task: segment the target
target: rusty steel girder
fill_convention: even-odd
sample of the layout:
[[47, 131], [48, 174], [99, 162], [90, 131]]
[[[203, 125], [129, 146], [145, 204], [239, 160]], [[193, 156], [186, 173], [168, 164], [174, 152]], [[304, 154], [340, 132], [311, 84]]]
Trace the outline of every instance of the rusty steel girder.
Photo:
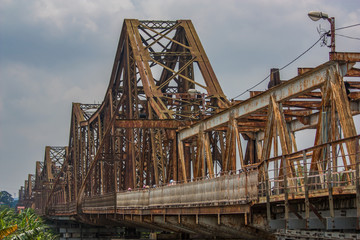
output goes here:
[[[166, 21], [141, 21], [133, 19], [128, 19], [124, 21], [108, 89], [102, 105], [73, 103], [69, 144], [69, 152], [63, 171], [68, 173], [68, 184], [65, 202], [77, 202], [80, 207], [83, 197], [87, 197], [121, 191], [130, 188], [137, 188], [143, 185], [161, 185], [173, 180], [182, 179], [178, 167], [176, 136], [176, 130], [181, 127], [186, 127], [192, 122], [205, 118], [229, 106], [229, 102], [224, 95], [194, 28], [190, 20]], [[195, 72], [201, 73], [196, 80]]]
[[[194, 28], [190, 20], [166, 21], [141, 21], [134, 19], [125, 19], [122, 29], [108, 88], [102, 104], [89, 104], [73, 103], [68, 147], [62, 150], [60, 163], [56, 163], [56, 154], [45, 158], [44, 163], [37, 163], [34, 189], [30, 177], [21, 195], [28, 200], [32, 190], [45, 197], [35, 201], [35, 207], [41, 205], [46, 200], [50, 214], [65, 216], [76, 215], [81, 221], [96, 222], [91, 214], [98, 215], [114, 214], [115, 220], [122, 212], [124, 219], [133, 217], [133, 213], [142, 213], [144, 209], [130, 209], [123, 207], [116, 201], [126, 198], [126, 191], [155, 185], [162, 186], [169, 184], [171, 180], [185, 184], [189, 181], [211, 180], [220, 176], [234, 176], [239, 177], [252, 171], [256, 172], [253, 204], [266, 204], [269, 213], [270, 197], [279, 197], [269, 193], [272, 186], [279, 190], [288, 187], [300, 192], [305, 189], [303, 177], [308, 173], [300, 166], [309, 164], [309, 177], [316, 178], [317, 174], [323, 176], [329, 168], [355, 172], [357, 145], [353, 140], [357, 134], [353, 115], [360, 114], [360, 84], [357, 80], [345, 82], [343, 77], [358, 76], [358, 70], [352, 66], [359, 61], [359, 53], [331, 53], [333, 60], [314, 68], [300, 68], [296, 77], [287, 81], [280, 80], [280, 73], [273, 69], [268, 91], [250, 91], [250, 98], [243, 101], [227, 101]], [[313, 129], [313, 148], [302, 155], [298, 152], [296, 133], [305, 129]], [[164, 210], [163, 217], [183, 211], [178, 207], [168, 212]], [[197, 200], [198, 212], [206, 211], [206, 205]], [[330, 154], [335, 166], [327, 166]], [[46, 148], [46, 157], [54, 149]], [[228, 203], [230, 208], [235, 206], [235, 200]], [[208, 183], [206, 190], [214, 191]], [[249, 188], [249, 182], [245, 180], [245, 188]], [[325, 183], [321, 182], [322, 190], [326, 189]], [[57, 165], [55, 172], [48, 170]], [[338, 165], [337, 158], [343, 160]], [[195, 222], [199, 220], [195, 212]], [[142, 208], [152, 207], [145, 204]], [[287, 199], [285, 194], [280, 199]], [[248, 221], [245, 213], [244, 222]], [[269, 176], [274, 178], [270, 183]]]
[[34, 196], [33, 191], [35, 183], [34, 175], [32, 174], [28, 174], [28, 176], [27, 180], [24, 181], [24, 186], [21, 186], [20, 190], [19, 188], [19, 197], [18, 206], [21, 206], [27, 208], [34, 208]]
[[[25, 185], [19, 191], [19, 201], [18, 205], [28, 207], [34, 208], [36, 212], [40, 215], [44, 215], [47, 203], [50, 196], [52, 193], [54, 196], [53, 201], [57, 203], [62, 202], [61, 200], [66, 196], [61, 195], [65, 193], [65, 186], [70, 184], [66, 183], [62, 169], [67, 158], [67, 147], [49, 146], [45, 146], [45, 154], [43, 162], [37, 161], [36, 164], [35, 175], [29, 174], [28, 178], [29, 179], [25, 181]], [[57, 179], [62, 181], [58, 184], [54, 181]]]

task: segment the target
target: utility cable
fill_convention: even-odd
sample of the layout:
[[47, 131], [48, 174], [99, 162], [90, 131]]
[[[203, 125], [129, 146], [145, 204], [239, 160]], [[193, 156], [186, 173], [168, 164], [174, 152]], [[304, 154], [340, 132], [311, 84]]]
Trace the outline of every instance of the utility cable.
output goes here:
[[353, 37], [339, 34], [336, 34], [334, 35], [339, 36], [351, 39], [356, 40], [360, 40], [360, 38]]
[[[280, 70], [274, 71], [277, 72], [284, 69], [293, 63], [309, 51], [324, 37], [327, 33], [323, 33], [317, 41], [313, 44], [306, 50], [293, 60], [284, 66], [279, 69]], [[258, 83], [256, 84], [252, 87], [246, 90], [240, 94], [232, 98], [231, 100], [234, 100], [239, 97], [243, 95], [248, 92], [254, 88], [258, 86], [270, 77], [271, 74], [270, 74], [267, 76], [262, 80]]]
[[360, 25], [360, 23], [356, 24], [351, 25], [338, 28], [337, 28], [334, 30], [339, 30], [353, 27], [358, 26]]

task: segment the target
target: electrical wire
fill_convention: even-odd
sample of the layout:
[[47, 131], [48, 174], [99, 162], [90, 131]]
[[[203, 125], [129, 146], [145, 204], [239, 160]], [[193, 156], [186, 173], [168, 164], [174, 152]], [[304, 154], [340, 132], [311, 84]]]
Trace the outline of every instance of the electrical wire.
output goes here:
[[360, 38], [352, 37], [344, 35], [338, 34], [334, 34], [337, 36], [339, 36], [351, 39], [356, 40], [360, 40]]
[[358, 26], [360, 25], [360, 23], [356, 24], [355, 24], [343, 27], [337, 28], [334, 30], [339, 30], [353, 27]]
[[[324, 32], [320, 37], [314, 44], [301, 54], [293, 60], [278, 70], [278, 71], [282, 70], [287, 67], [293, 63], [301, 57], [316, 45], [328, 32]], [[262, 80], [258, 83], [252, 87], [248, 89], [240, 94], [232, 98], [231, 100], [233, 100], [243, 95], [248, 92], [254, 88], [258, 86], [269, 78], [271, 74], [270, 74], [267, 76]], [[334, 29], [336, 30], [340, 30], [349, 28], [357, 26], [360, 26], [360, 23], [356, 24], [355, 24], [338, 28]], [[360, 40], [359, 38], [350, 37], [345, 35], [335, 34], [342, 37], [345, 37], [351, 39]]]
[[[293, 60], [284, 66], [280, 68], [280, 69], [275, 72], [277, 72], [284, 69], [293, 63], [309, 51], [324, 37], [327, 33], [323, 33], [317, 41], [313, 44], [306, 50]], [[231, 100], [235, 100], [237, 98], [241, 96], [258, 86], [270, 77], [271, 74], [270, 74], [267, 76], [262, 80], [258, 83], [256, 84], [252, 87], [246, 90], [240, 94], [232, 98]]]

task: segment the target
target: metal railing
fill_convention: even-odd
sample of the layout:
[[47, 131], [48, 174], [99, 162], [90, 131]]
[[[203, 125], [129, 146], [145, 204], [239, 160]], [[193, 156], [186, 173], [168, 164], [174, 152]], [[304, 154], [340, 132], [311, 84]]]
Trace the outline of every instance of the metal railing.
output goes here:
[[202, 206], [227, 204], [243, 202], [244, 203], [257, 198], [257, 193], [258, 175], [257, 171], [251, 171], [247, 172], [242, 172], [238, 174], [230, 175], [225, 175], [215, 178], [185, 183], [146, 189], [139, 189], [117, 194], [117, 207], [124, 208], [165, 207], [188, 206]]
[[268, 159], [259, 165], [259, 197], [278, 195], [288, 193], [302, 195], [307, 191], [311, 193], [315, 192], [327, 194], [335, 188], [339, 188], [339, 192], [343, 192], [349, 190], [355, 191], [356, 184], [359, 179], [356, 171], [359, 160], [359, 135], [354, 137], [327, 143], [309, 148], [304, 150], [287, 155], [280, 156]]
[[[107, 194], [85, 198], [82, 205], [82, 209], [91, 209], [138, 208], [200, 206], [211, 206], [247, 203], [266, 196], [268, 202], [272, 196], [278, 196], [291, 194], [301, 198], [312, 193], [314, 197], [324, 195], [333, 194], [333, 189], [338, 188], [338, 194], [342, 192], [355, 193], [356, 187], [359, 183], [359, 164], [360, 160], [359, 145], [359, 136], [340, 140], [316, 146], [297, 152], [268, 159], [258, 165], [254, 165], [244, 170], [222, 173], [218, 177], [197, 179], [187, 183], [176, 183], [148, 188], [134, 189], [127, 191]], [[76, 211], [76, 203], [71, 203], [52, 206], [51, 210], [59, 213]]]

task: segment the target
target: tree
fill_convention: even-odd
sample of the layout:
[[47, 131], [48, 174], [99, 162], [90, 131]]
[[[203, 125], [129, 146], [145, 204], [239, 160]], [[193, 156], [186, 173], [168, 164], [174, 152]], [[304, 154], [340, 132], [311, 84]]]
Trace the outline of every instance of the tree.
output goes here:
[[1, 191], [0, 194], [0, 202], [2, 202], [4, 204], [10, 206], [8, 207], [12, 206], [12, 205], [14, 201], [14, 199], [13, 199], [11, 194], [6, 191]]

